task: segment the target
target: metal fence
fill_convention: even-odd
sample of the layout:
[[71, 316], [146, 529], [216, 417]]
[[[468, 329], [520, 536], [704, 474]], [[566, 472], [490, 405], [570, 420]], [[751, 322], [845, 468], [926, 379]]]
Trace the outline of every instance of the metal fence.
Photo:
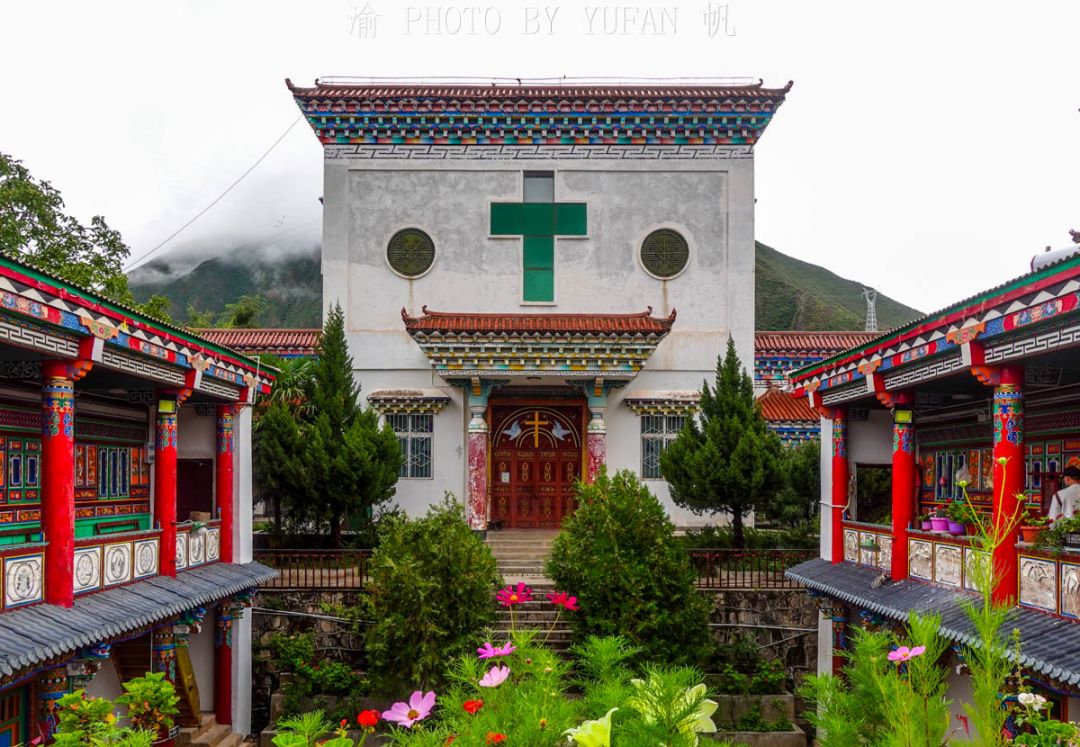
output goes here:
[[785, 579], [784, 571], [804, 561], [817, 557], [817, 551], [810, 549], [691, 549], [690, 553], [692, 563], [697, 574], [697, 587], [704, 589], [782, 589], [801, 588], [801, 584]]
[[278, 571], [278, 578], [261, 586], [266, 589], [295, 590], [309, 589], [314, 590], [363, 590], [367, 577], [367, 567], [371, 550], [305, 550], [261, 549], [254, 552], [255, 560]]

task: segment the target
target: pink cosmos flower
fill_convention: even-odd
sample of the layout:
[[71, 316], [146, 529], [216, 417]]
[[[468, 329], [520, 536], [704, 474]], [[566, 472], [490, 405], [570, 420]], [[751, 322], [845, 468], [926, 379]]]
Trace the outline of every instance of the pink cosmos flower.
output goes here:
[[507, 656], [514, 652], [516, 648], [511, 642], [507, 642], [502, 646], [498, 647], [494, 646], [490, 642], [486, 642], [483, 646], [477, 649], [478, 658], [482, 660], [492, 658]]
[[532, 599], [532, 590], [523, 582], [519, 582], [516, 586], [510, 585], [499, 591], [496, 596], [497, 600], [502, 606], [507, 607], [531, 601]]
[[579, 609], [576, 596], [571, 596], [565, 592], [556, 592], [546, 594], [548, 600], [554, 605], [562, 607], [568, 611], [575, 611]]
[[382, 718], [387, 721], [395, 722], [406, 728], [411, 728], [413, 724], [426, 718], [430, 715], [436, 700], [436, 695], [433, 691], [425, 694], [421, 691], [416, 691], [410, 697], [408, 703], [402, 702], [396, 702], [389, 710], [382, 712]]
[[508, 678], [510, 671], [509, 666], [494, 666], [487, 672], [479, 682], [479, 686], [492, 688], [500, 685]]
[[923, 654], [926, 651], [925, 646], [918, 646], [910, 649], [906, 646], [902, 646], [892, 651], [888, 655], [888, 660], [895, 662], [904, 662]]

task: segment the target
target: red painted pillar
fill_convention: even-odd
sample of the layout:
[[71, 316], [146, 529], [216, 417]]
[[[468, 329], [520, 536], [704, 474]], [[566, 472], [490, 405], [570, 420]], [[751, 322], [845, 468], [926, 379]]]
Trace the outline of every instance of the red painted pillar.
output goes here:
[[156, 423], [155, 456], [154, 516], [155, 522], [161, 529], [160, 566], [160, 575], [176, 577], [177, 491], [178, 404], [174, 396], [163, 395], [159, 397]]
[[993, 564], [998, 582], [992, 593], [993, 601], [1005, 605], [1015, 604], [1018, 592], [1018, 562], [1015, 544], [1019, 515], [1025, 500], [1025, 467], [1023, 395], [1022, 391], [1023, 369], [1018, 367], [1002, 367], [993, 397], [993, 424], [994, 488], [992, 512], [994, 526], [1009, 536], [994, 549]]
[[45, 563], [45, 602], [70, 608], [73, 603], [74, 529], [75, 510], [74, 505], [74, 382], [86, 369], [79, 370], [75, 361], [46, 361], [42, 365], [43, 384], [42, 395], [42, 463], [41, 482], [43, 535], [47, 543], [44, 551]]
[[233, 534], [234, 520], [233, 477], [234, 445], [234, 408], [231, 404], [217, 407], [217, 458], [215, 464], [216, 494], [218, 513], [221, 520], [220, 531], [220, 558], [222, 562], [233, 563]]
[[917, 483], [917, 473], [914, 446], [913, 414], [909, 406], [911, 401], [910, 396], [898, 395], [894, 401], [893, 420], [892, 491], [892, 533], [893, 537], [891, 575], [892, 580], [899, 581], [908, 578], [908, 531], [913, 520]]
[[232, 721], [232, 647], [232, 639], [233, 609], [229, 601], [218, 604], [215, 614], [214, 686], [214, 708], [216, 723], [223, 725], [231, 725]]
[[847, 454], [847, 428], [846, 413], [844, 409], [838, 409], [833, 412], [832, 421], [831, 505], [831, 558], [833, 563], [843, 562], [844, 554], [843, 520], [848, 501], [848, 490], [849, 472]]

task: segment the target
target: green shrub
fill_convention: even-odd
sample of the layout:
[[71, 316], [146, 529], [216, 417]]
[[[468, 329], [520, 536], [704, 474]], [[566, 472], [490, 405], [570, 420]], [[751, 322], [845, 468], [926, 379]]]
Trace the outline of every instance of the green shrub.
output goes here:
[[603, 471], [594, 484], [578, 486], [579, 507], [563, 524], [562, 531], [554, 542], [547, 572], [559, 588], [577, 596], [582, 608], [572, 617], [579, 640], [589, 635], [621, 635], [640, 649], [645, 660], [676, 664], [698, 664], [709, 644], [709, 603], [695, 588], [696, 576], [684, 548], [674, 539], [674, 528], [663, 507], [632, 472], [621, 471], [611, 478]]
[[[812, 522], [806, 522], [792, 527], [778, 530], [749, 528], [744, 528], [745, 549], [817, 549], [819, 545], [818, 527]], [[705, 526], [688, 530], [679, 539], [687, 549], [731, 549], [736, 547], [731, 527]]]
[[291, 716], [311, 708], [313, 704], [321, 705], [337, 720], [344, 714], [348, 718], [355, 709], [351, 703], [341, 703], [332, 708], [324, 696], [358, 696], [362, 690], [360, 681], [350, 666], [343, 662], [316, 657], [313, 637], [309, 632], [292, 635], [275, 635], [270, 638], [269, 645], [275, 667], [292, 675], [282, 687], [284, 713]]
[[410, 687], [433, 688], [445, 676], [447, 661], [470, 652], [480, 643], [483, 629], [495, 622], [494, 592], [501, 582], [495, 559], [483, 541], [467, 525], [462, 507], [448, 495], [441, 503], [430, 508], [424, 518], [391, 517], [380, 524], [379, 545], [371, 559], [367, 619], [375, 621], [367, 631], [368, 673], [380, 692], [398, 692]]

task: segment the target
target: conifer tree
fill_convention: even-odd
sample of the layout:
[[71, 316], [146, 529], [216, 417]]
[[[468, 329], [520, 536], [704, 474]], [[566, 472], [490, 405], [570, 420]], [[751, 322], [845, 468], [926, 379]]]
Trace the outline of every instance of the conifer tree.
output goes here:
[[698, 514], [725, 511], [732, 515], [733, 540], [738, 548], [744, 545], [743, 521], [747, 513], [767, 503], [783, 485], [781, 470], [782, 459], [780, 438], [767, 428], [754, 397], [752, 381], [740, 363], [733, 341], [729, 338], [726, 353], [718, 362], [714, 389], [703, 381], [699, 418], [688, 418], [681, 433], [662, 453], [660, 461], [661, 473], [670, 485], [673, 502]]
[[312, 414], [311, 419], [302, 430], [302, 465], [305, 477], [304, 505], [295, 507], [299, 512], [329, 523], [331, 539], [334, 547], [340, 547], [342, 522], [350, 517], [366, 514], [373, 506], [390, 498], [393, 494], [402, 459], [397, 438], [389, 427], [379, 428], [377, 415], [371, 410], [364, 410], [359, 403], [359, 388], [353, 376], [353, 362], [348, 352], [344, 329], [344, 317], [340, 305], [336, 304], [329, 312], [317, 349], [317, 359], [312, 368], [308, 395]]

